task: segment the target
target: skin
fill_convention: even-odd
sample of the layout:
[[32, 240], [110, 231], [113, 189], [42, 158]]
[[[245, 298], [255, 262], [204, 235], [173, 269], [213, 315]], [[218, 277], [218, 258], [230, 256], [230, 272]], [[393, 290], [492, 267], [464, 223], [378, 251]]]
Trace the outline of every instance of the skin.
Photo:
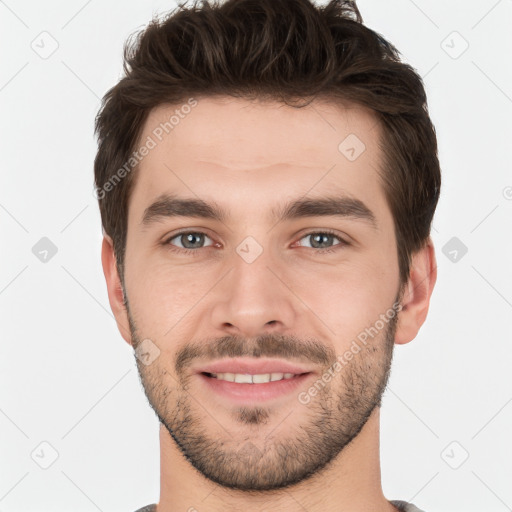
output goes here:
[[[161, 490], [158, 512], [193, 511], [391, 511], [395, 509], [382, 493], [379, 452], [379, 402], [388, 377], [393, 345], [411, 342], [425, 320], [437, 273], [432, 240], [413, 256], [409, 280], [401, 290], [393, 221], [378, 174], [381, 163], [380, 126], [371, 110], [352, 105], [340, 105], [318, 100], [301, 110], [271, 102], [264, 103], [224, 97], [198, 98], [198, 105], [141, 161], [129, 206], [123, 298], [123, 287], [117, 271], [111, 238], [105, 235], [101, 254], [110, 303], [123, 338], [135, 348], [146, 338], [161, 352], [149, 366], [136, 361], [147, 397], [160, 420]], [[227, 355], [225, 341], [244, 355], [262, 354], [309, 365], [315, 375], [298, 391], [258, 405], [240, 407], [208, 390], [193, 371], [198, 365]], [[337, 192], [361, 200], [372, 210], [378, 227], [355, 217], [309, 217], [276, 223], [270, 219], [270, 211], [292, 199], [323, 197]], [[163, 218], [145, 228], [141, 222], [145, 209], [163, 193], [215, 202], [230, 214], [224, 222], [200, 218]], [[310, 387], [365, 329], [371, 327], [401, 297], [401, 311], [356, 354], [308, 404], [299, 403], [297, 395]], [[174, 234], [181, 228], [207, 234], [202, 244], [189, 243], [197, 255], [171, 252], [169, 238], [178, 250], [188, 241]], [[154, 108], [144, 126], [141, 142], [174, 112], [177, 105]], [[337, 147], [349, 134], [356, 134], [367, 149], [352, 162]], [[253, 237], [264, 251], [250, 264], [235, 251], [247, 236]], [[316, 253], [312, 235], [327, 229], [337, 232], [321, 247], [331, 246], [331, 252]], [[194, 346], [196, 356], [177, 366], [178, 357]], [[310, 340], [317, 344], [306, 352]]]

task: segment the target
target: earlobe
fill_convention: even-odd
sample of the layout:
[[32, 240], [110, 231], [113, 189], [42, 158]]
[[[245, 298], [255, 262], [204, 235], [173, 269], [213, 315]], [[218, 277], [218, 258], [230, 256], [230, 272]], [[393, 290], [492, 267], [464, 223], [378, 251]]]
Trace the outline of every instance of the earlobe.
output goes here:
[[410, 342], [415, 338], [426, 318], [429, 308], [430, 300], [437, 277], [437, 265], [435, 255], [434, 247], [431, 239], [429, 238], [425, 246], [414, 254], [411, 262], [409, 278], [405, 288], [402, 300], [402, 308], [399, 314], [395, 340], [395, 344], [404, 344]]
[[131, 335], [129, 327], [128, 314], [125, 304], [124, 294], [121, 282], [117, 268], [115, 254], [112, 239], [105, 233], [102, 244], [101, 258], [103, 270], [106, 282], [108, 295], [110, 306], [115, 318], [119, 331], [126, 342], [132, 345]]

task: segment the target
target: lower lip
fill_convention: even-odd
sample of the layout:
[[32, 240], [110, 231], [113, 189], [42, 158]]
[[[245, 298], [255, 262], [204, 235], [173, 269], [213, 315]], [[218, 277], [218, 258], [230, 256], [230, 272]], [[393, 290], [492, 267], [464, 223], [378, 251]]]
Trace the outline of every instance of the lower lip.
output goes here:
[[201, 373], [197, 374], [207, 387], [215, 393], [238, 403], [255, 402], [260, 402], [280, 397], [291, 393], [297, 390], [312, 374], [311, 372], [288, 379], [257, 384], [241, 383], [232, 382], [210, 377]]

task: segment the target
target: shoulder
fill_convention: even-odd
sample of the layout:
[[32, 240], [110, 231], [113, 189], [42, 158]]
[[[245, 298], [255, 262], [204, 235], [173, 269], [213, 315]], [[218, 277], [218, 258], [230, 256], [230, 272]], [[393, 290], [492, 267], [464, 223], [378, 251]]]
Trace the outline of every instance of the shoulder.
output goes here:
[[156, 504], [152, 504], [141, 508], [134, 512], [156, 512]]
[[395, 501], [389, 501], [401, 512], [424, 512], [411, 503], [410, 503], [403, 501], [397, 500], [393, 500]]

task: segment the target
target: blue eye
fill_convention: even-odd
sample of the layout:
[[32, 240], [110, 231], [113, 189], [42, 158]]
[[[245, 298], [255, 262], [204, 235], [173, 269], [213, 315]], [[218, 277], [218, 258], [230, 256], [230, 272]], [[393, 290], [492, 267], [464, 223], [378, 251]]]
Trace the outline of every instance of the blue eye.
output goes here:
[[[167, 247], [173, 252], [190, 255], [200, 255], [199, 249], [210, 247], [215, 245], [211, 238], [203, 232], [199, 231], [185, 231], [180, 233], [175, 234], [164, 241], [163, 245]], [[309, 248], [314, 249], [316, 253], [324, 253], [333, 252], [339, 248], [349, 245], [349, 243], [334, 232], [329, 230], [313, 231], [302, 236], [299, 241], [309, 238], [311, 240]], [[209, 239], [213, 242], [204, 246], [205, 239]], [[339, 243], [332, 245], [331, 243], [332, 239], [337, 239]], [[176, 239], [179, 245], [171, 242]], [[325, 244], [329, 245], [326, 247], [317, 247]], [[300, 247], [304, 247], [301, 243]]]
[[[172, 250], [178, 250], [178, 252], [184, 252], [189, 254], [192, 252], [197, 252], [196, 249], [202, 248], [201, 246], [204, 242], [205, 237], [209, 238], [205, 233], [201, 232], [182, 232], [167, 239], [166, 244], [170, 245]], [[182, 245], [175, 248], [174, 244], [171, 243], [171, 241], [177, 239]]]
[[[309, 247], [314, 249], [318, 252], [330, 252], [333, 247], [337, 247], [339, 245], [347, 245], [347, 242], [333, 232], [329, 231], [320, 231], [316, 232], [311, 232], [303, 236], [300, 240], [309, 239], [311, 240], [313, 245]], [[326, 247], [315, 247], [315, 245], [319, 245], [328, 244], [330, 239], [337, 239], [341, 242], [333, 245], [329, 245]]]

